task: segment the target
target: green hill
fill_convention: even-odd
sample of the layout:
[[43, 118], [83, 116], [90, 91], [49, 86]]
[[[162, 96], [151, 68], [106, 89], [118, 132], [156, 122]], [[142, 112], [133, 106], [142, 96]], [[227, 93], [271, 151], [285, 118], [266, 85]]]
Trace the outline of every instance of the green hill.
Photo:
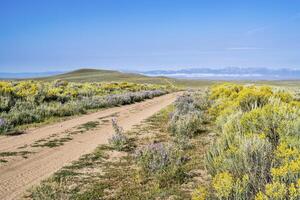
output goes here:
[[151, 77], [139, 74], [133, 73], [127, 73], [116, 71], [109, 70], [87, 69], [81, 69], [63, 74], [46, 77], [38, 78], [34, 80], [42, 80], [49, 81], [58, 79], [77, 82], [130, 82], [139, 83], [162, 84], [173, 84], [177, 86], [190, 87], [208, 86], [213, 83], [212, 81], [200, 80], [186, 80], [176, 79], [164, 77]]
[[166, 81], [164, 80], [169, 78], [154, 78], [132, 73], [124, 73], [116, 71], [108, 70], [86, 69], [80, 69], [74, 71], [63, 74], [46, 77], [41, 78], [37, 78], [37, 79], [42, 80], [50, 80], [61, 79], [63, 80], [84, 82], [89, 81], [95, 81], [100, 82], [105, 81], [105, 82], [109, 81], [120, 82], [125, 81], [132, 82], [136, 82], [140, 83], [141, 82], [156, 83], [160, 84]]

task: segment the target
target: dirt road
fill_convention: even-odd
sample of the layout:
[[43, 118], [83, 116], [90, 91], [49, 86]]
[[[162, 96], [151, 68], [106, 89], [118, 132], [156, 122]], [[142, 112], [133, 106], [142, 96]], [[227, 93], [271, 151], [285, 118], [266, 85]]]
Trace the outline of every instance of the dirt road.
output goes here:
[[[0, 137], [0, 200], [11, 199], [21, 199], [25, 191], [42, 180], [48, 177], [65, 165], [77, 159], [84, 154], [89, 153], [95, 149], [99, 144], [106, 144], [113, 133], [111, 122], [111, 117], [116, 117], [119, 123], [125, 130], [129, 130], [133, 126], [139, 123], [173, 102], [178, 94], [173, 93], [135, 104], [112, 108], [89, 114], [62, 122], [30, 130], [25, 134], [11, 137], [3, 136]], [[94, 128], [88, 128], [92, 124]]]

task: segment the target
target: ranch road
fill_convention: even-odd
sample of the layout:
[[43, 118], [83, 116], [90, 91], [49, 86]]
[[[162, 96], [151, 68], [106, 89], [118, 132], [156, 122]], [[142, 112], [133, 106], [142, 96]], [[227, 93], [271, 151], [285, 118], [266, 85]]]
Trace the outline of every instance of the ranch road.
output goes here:
[[[110, 108], [57, 123], [29, 130], [26, 134], [15, 136], [0, 136], [0, 155], [9, 152], [18, 152], [30, 149], [34, 149], [34, 153], [13, 158], [6, 162], [0, 162], [0, 200], [22, 199], [24, 192], [31, 187], [35, 185], [69, 163], [78, 159], [83, 155], [92, 152], [99, 144], [107, 144], [109, 139], [113, 133], [111, 122], [112, 117], [116, 117], [119, 125], [123, 127], [125, 131], [130, 129], [155, 113], [174, 102], [179, 93], [172, 93], [134, 104], [118, 107]], [[57, 137], [73, 130], [80, 125], [93, 121], [99, 121], [99, 119], [105, 119], [106, 123], [101, 124], [95, 128], [89, 129], [84, 133], [74, 135], [71, 140], [66, 142], [62, 145], [51, 148], [47, 147], [39, 148], [33, 148], [32, 145], [39, 141], [44, 141], [52, 137]]]

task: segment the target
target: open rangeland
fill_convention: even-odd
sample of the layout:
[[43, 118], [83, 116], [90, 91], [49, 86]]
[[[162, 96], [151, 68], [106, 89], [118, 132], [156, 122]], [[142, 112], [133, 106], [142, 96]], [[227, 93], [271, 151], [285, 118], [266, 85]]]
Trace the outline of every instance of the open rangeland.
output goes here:
[[124, 131], [118, 123], [113, 120], [114, 133], [107, 144], [100, 145], [91, 153], [85, 155], [54, 173], [50, 178], [42, 181], [40, 185], [29, 190], [26, 198], [37, 199], [168, 199], [218, 200], [238, 199], [271, 200], [300, 199], [299, 128], [300, 117], [299, 90], [249, 84], [244, 85], [229, 83], [219, 85], [215, 85], [207, 90], [191, 90], [179, 96], [173, 104], [153, 115], [129, 131]]
[[156, 112], [165, 107], [173, 102], [178, 94], [173, 93], [150, 100], [126, 106], [111, 108], [72, 119], [38, 128], [34, 128], [21, 135], [15, 136], [0, 136], [0, 153], [2, 161], [0, 165], [0, 199], [19, 199], [25, 191], [33, 185], [44, 179], [65, 165], [77, 159], [82, 155], [90, 152], [99, 145], [107, 143], [113, 132], [110, 121], [113, 117], [117, 119], [119, 124], [123, 126], [125, 130], [129, 130], [134, 125], [149, 117]]
[[69, 82], [65, 80], [46, 81], [42, 80], [0, 81], [1, 114], [0, 119], [0, 199], [31, 199], [35, 200], [96, 199], [112, 200], [117, 199], [164, 199], [223, 200], [233, 199], [270, 200], [300, 199], [299, 137], [300, 117], [299, 89], [295, 83], [259, 82], [255, 84], [244, 82], [237, 83], [233, 82], [195, 85], [191, 88], [177, 87], [170, 81], [160, 85], [120, 82], [89, 82], [81, 81]]

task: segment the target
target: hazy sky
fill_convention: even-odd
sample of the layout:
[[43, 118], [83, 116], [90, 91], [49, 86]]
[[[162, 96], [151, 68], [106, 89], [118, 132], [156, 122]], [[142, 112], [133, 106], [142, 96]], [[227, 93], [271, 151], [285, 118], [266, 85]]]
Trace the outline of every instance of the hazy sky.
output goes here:
[[224, 67], [228, 66], [251, 67], [283, 67], [300, 68], [300, 0], [193, 0], [72, 0], [0, 0], [0, 71], [5, 72], [48, 71], [58, 70], [62, 71], [85, 67], [137, 70], [160, 69], [171, 69], [189, 67]]

